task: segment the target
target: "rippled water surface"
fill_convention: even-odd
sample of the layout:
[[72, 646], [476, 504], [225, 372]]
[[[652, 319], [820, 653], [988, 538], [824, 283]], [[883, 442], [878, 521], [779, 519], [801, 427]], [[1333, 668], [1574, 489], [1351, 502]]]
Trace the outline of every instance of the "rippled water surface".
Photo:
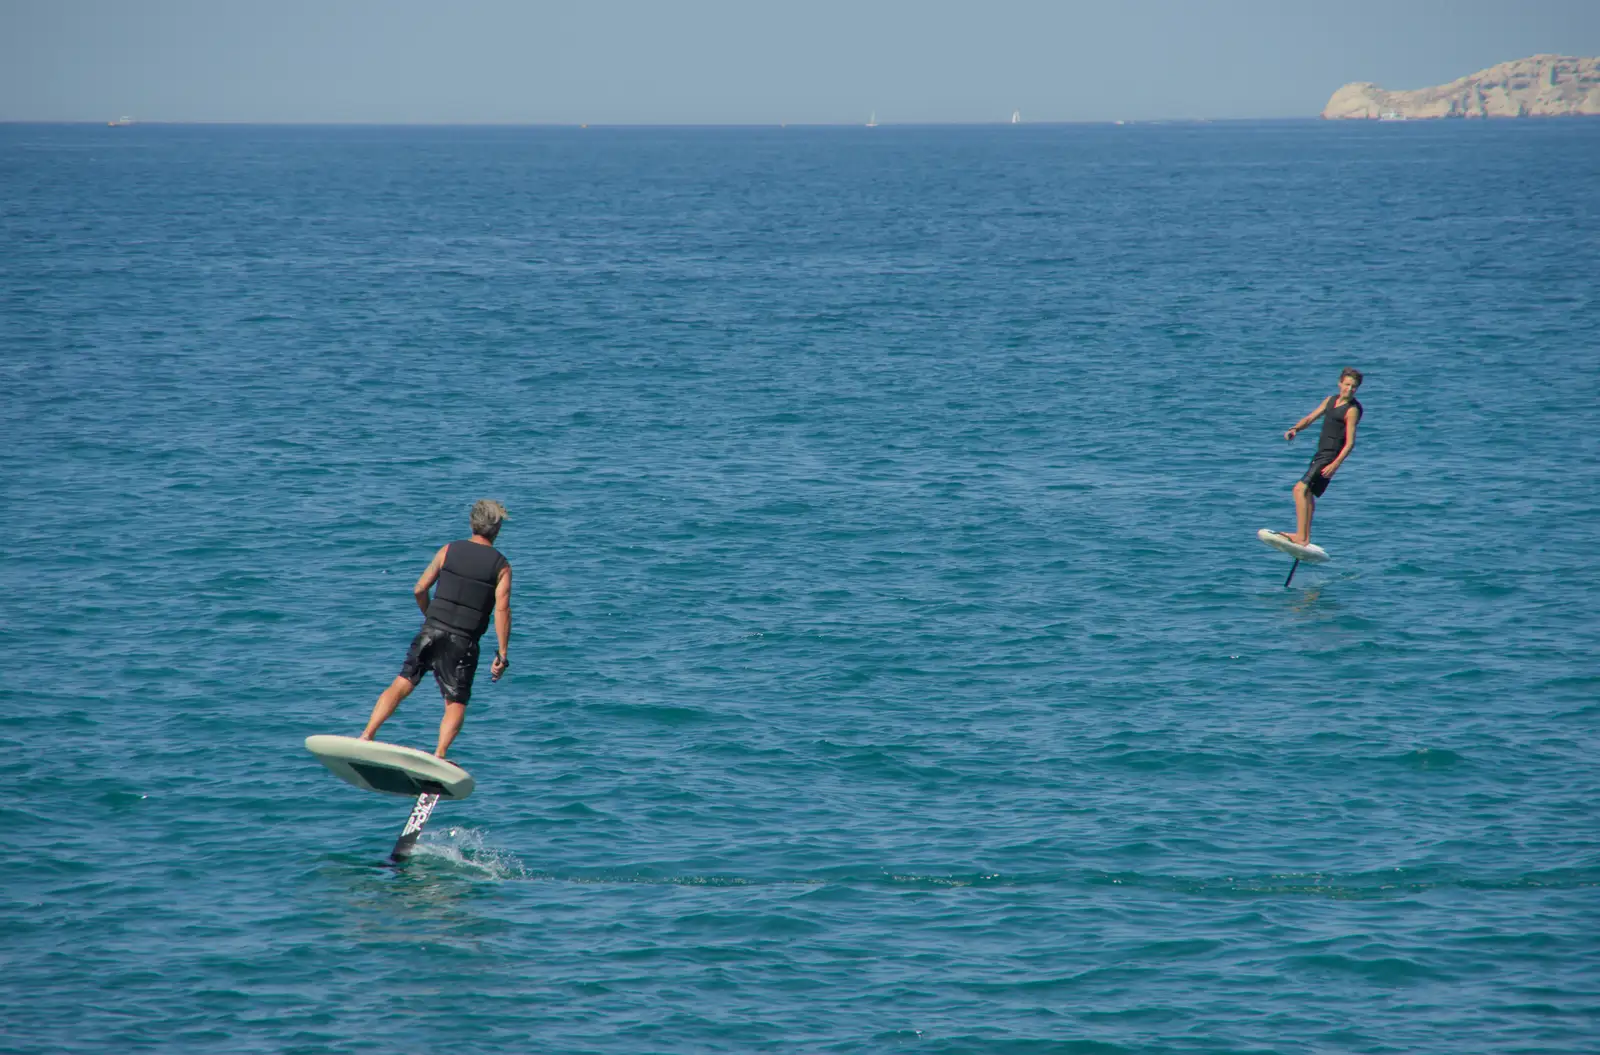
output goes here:
[[[0, 1017], [6, 1051], [1112, 1052], [1592, 1052], [1600, 1025], [1600, 590], [1599, 123], [1554, 122], [782, 130], [0, 128], [0, 356], [6, 727], [0, 731]], [[455, 752], [480, 790], [439, 808], [416, 859], [384, 864], [409, 804], [341, 785], [301, 748], [308, 733], [356, 733], [416, 627], [412, 580], [484, 494], [513, 512], [500, 544], [515, 566], [513, 669], [479, 686]], [[1334, 560], [1296, 572], [1253, 533], [1293, 524], [1289, 490], [1311, 451], [1280, 433], [1333, 389], [1343, 365], [1366, 371], [1359, 444], [1319, 507], [1315, 535]], [[441, 708], [430, 680], [384, 733], [429, 748]]]

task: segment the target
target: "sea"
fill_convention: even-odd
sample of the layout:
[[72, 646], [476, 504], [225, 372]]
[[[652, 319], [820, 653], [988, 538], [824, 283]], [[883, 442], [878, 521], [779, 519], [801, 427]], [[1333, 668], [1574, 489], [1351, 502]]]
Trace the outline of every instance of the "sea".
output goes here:
[[[1600, 1031], [1600, 120], [1261, 122], [974, 127], [680, 128], [0, 126], [0, 644], [8, 663], [0, 685], [0, 1049], [8, 1053], [1189, 1053], [1596, 1052]], [[498, 543], [515, 569], [509, 673], [479, 680], [452, 755], [478, 782], [470, 799], [442, 802], [408, 863], [387, 860], [411, 802], [342, 784], [302, 746], [308, 734], [358, 734], [418, 627], [415, 578], [485, 496], [511, 511]], [[1345, 366], [1364, 372], [1357, 444], [1318, 505], [1312, 535], [1332, 560], [1296, 569], [1255, 532], [1293, 527], [1292, 489], [1316, 441], [1282, 434], [1334, 391]], [[430, 676], [382, 731], [431, 751], [442, 707]]]

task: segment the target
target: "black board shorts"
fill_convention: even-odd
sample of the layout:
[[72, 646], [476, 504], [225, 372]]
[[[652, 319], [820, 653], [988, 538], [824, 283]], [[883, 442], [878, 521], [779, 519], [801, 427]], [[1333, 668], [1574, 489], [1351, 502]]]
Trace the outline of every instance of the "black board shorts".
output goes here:
[[1333, 461], [1332, 456], [1322, 458], [1314, 458], [1309, 468], [1299, 481], [1306, 484], [1311, 494], [1317, 497], [1322, 496], [1331, 480], [1322, 474], [1322, 469]]
[[424, 626], [414, 638], [400, 672], [400, 676], [415, 685], [427, 670], [432, 670], [445, 701], [466, 705], [469, 701], [479, 658], [479, 642], [434, 626]]

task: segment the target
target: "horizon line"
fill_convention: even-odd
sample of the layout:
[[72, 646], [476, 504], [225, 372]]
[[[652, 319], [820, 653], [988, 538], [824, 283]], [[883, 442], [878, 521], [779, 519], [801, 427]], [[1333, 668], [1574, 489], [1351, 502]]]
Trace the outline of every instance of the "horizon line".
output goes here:
[[1054, 127], [1096, 125], [1172, 124], [1323, 121], [1319, 114], [1257, 117], [1185, 117], [1068, 119], [1012, 122], [1008, 119], [977, 121], [880, 121], [875, 124], [859, 121], [663, 122], [563, 121], [471, 121], [295, 120], [176, 120], [121, 118], [113, 120], [81, 119], [0, 118], [0, 125], [31, 125], [117, 127], [155, 126], [172, 127], [381, 127], [454, 128], [640, 129], [645, 128], [710, 129], [723, 128], [825, 128], [1036, 127]]

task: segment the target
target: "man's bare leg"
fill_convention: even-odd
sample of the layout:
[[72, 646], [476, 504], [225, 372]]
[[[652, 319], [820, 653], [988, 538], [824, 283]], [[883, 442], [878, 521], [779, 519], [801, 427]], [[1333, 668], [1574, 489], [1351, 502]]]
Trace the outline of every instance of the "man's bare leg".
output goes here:
[[466, 704], [446, 700], [444, 714], [440, 723], [438, 743], [435, 755], [440, 758], [444, 758], [450, 745], [459, 732], [464, 720]]
[[1314, 512], [1315, 500], [1304, 481], [1296, 483], [1294, 490], [1297, 518], [1297, 529], [1295, 533], [1284, 537], [1299, 545], [1305, 545], [1309, 543], [1311, 524]]
[[392, 714], [397, 707], [415, 688], [415, 684], [398, 675], [389, 687], [385, 689], [376, 702], [370, 716], [366, 728], [360, 736], [361, 740], [372, 740], [381, 726]]

